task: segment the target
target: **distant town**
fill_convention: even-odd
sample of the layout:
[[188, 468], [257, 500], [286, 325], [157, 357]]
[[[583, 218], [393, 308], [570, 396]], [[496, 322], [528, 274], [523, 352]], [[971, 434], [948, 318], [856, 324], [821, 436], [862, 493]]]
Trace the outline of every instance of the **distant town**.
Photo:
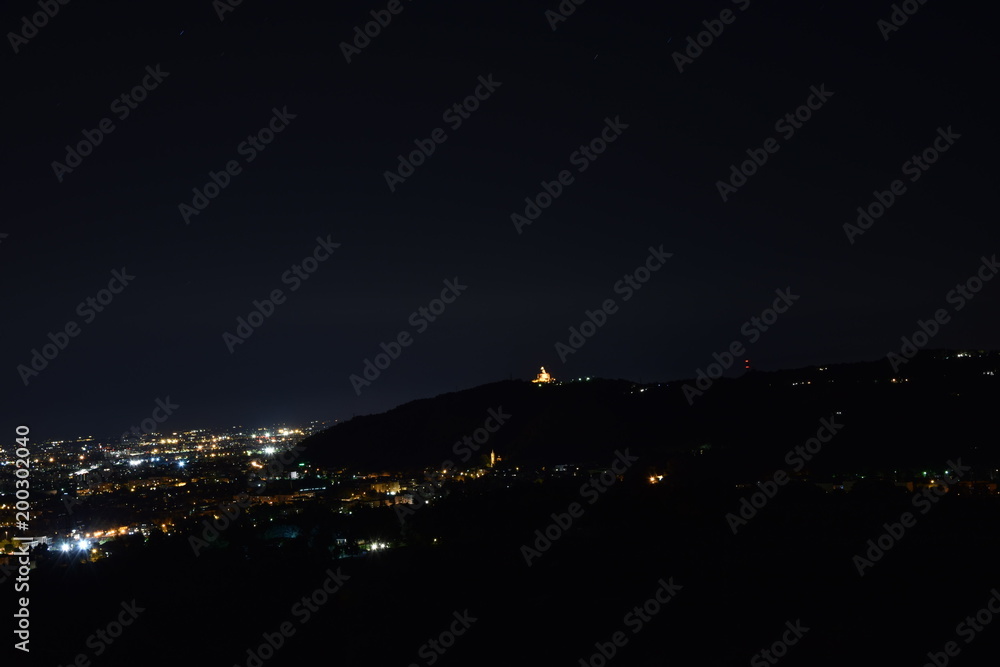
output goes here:
[[[491, 488], [543, 483], [568, 477], [624, 479], [604, 461], [552, 461], [549, 465], [531, 466], [505, 461], [505, 454], [485, 446], [459, 464], [449, 461], [439, 466], [414, 469], [368, 470], [321, 466], [303, 454], [302, 440], [338, 425], [338, 420], [250, 428], [237, 426], [226, 429], [125, 435], [107, 439], [93, 436], [31, 444], [31, 534], [53, 554], [94, 561], [111, 556], [118, 540], [149, 540], [159, 535], [190, 535], [195, 554], [240, 516], [267, 538], [297, 537], [294, 517], [311, 505], [346, 516], [367, 508], [395, 508], [400, 527], [421, 506], [434, 503], [461, 485], [482, 485]], [[874, 477], [914, 493], [997, 495], [1000, 469], [976, 470], [975, 476], [956, 479], [944, 460], [938, 469], [880, 470]], [[867, 476], [858, 470], [816, 477], [807, 464], [822, 445], [822, 426], [814, 449], [808, 444], [787, 456], [787, 479], [816, 486], [828, 493], [847, 493]], [[331, 548], [335, 557], [357, 556], [403, 544], [403, 530], [371, 535], [345, 524]], [[0, 463], [0, 527], [4, 532], [0, 554], [15, 553], [15, 476], [10, 455]], [[812, 387], [828, 367], [814, 367], [782, 382], [792, 387]], [[589, 376], [560, 382], [542, 367], [532, 383], [544, 388], [591, 382]], [[659, 484], [670, 480], [670, 466], [644, 467], [642, 483]], [[666, 383], [635, 384], [626, 392], [634, 397], [665, 389]], [[766, 488], [767, 480], [748, 479], [735, 486], [750, 493]], [[961, 351], [943, 358], [956, 360], [980, 355]], [[889, 377], [889, 384], [907, 384], [909, 377]], [[710, 452], [711, 444], [691, 452], [697, 456]], [[841, 412], [830, 414], [834, 424]]]

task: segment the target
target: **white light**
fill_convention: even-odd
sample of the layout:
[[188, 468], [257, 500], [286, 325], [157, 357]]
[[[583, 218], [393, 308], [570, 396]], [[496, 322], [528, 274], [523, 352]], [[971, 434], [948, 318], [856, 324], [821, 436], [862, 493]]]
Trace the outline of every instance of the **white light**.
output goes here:
[[263, 449], [264, 453], [269, 455], [274, 453], [276, 451], [274, 447], [267, 447]]
[[70, 550], [70, 545], [67, 543], [63, 543], [61, 547], [62, 552], [66, 552]]

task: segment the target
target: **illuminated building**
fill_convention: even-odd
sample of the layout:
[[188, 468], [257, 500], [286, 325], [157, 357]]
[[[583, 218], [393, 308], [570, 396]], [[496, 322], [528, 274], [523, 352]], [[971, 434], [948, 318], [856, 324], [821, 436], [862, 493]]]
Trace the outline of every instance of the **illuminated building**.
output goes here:
[[541, 370], [536, 379], [531, 382], [536, 383], [551, 383], [556, 380], [546, 371], [542, 365]]

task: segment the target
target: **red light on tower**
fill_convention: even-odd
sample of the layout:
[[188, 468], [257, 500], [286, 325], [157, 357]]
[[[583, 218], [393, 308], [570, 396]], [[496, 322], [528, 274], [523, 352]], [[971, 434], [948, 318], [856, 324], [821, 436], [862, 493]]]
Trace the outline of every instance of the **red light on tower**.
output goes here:
[[745, 369], [750, 369], [750, 363], [749, 359], [745, 359]]

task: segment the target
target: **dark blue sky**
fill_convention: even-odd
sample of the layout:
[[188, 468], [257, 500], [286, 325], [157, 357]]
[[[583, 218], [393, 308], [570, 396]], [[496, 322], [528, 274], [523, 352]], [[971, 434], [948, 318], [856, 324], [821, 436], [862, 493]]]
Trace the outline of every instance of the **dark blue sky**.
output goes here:
[[[881, 358], [946, 302], [946, 294], [996, 252], [992, 18], [981, 8], [927, 3], [885, 41], [876, 21], [890, 18], [891, 5], [801, 7], [742, 0], [679, 8], [586, 2], [552, 30], [544, 14], [557, 2], [469, 3], [410, 1], [348, 64], [339, 45], [387, 4], [351, 2], [311, 7], [247, 0], [220, 19], [209, 1], [150, 6], [119, 2], [65, 5], [25, 43], [6, 49], [5, 211], [0, 257], [4, 294], [4, 429], [28, 422], [38, 438], [120, 432], [150, 416], [159, 397], [179, 404], [164, 429], [342, 418], [508, 377], [532, 377], [542, 363], [558, 378], [591, 375], [650, 381], [691, 377], [742, 335], [741, 327], [787, 287], [801, 298], [747, 349], [757, 369]], [[990, 283], [943, 327], [929, 347], [996, 348], [999, 284]], [[842, 226], [898, 178], [907, 189], [852, 245]], [[608, 298], [618, 307], [592, 338], [563, 362], [554, 347]], [[278, 288], [285, 298], [244, 343], [230, 351], [222, 336]], [[566, 169], [573, 179], [520, 235], [510, 217]], [[403, 331], [413, 340], [358, 396], [349, 379]], [[724, 202], [716, 184], [771, 137], [778, 149]], [[26, 386], [18, 369], [72, 320], [80, 331]], [[446, 139], [391, 191], [384, 173], [440, 127]], [[52, 166], [106, 118], [115, 128], [60, 182]], [[232, 160], [237, 163], [228, 183], [188, 225], [179, 208]], [[614, 286], [661, 246], [672, 255], [627, 302]], [[961, 136], [914, 182], [903, 168], [947, 127]], [[731, 21], [680, 73], [674, 55], [727, 8]], [[122, 267], [136, 277], [90, 322], [77, 305], [98, 294]], [[284, 273], [313, 253], [319, 236], [339, 245], [296, 290]], [[426, 329], [410, 317], [456, 279], [466, 287]], [[793, 133], [778, 122], [809, 100], [812, 86], [831, 93]], [[594, 160], [573, 153], [600, 136], [608, 119], [619, 119], [619, 133]], [[259, 151], [243, 143], [271, 122], [275, 109], [288, 111], [281, 130]], [[16, 30], [37, 5], [16, 1], [0, 14], [4, 32]], [[132, 108], [115, 100], [145, 81], [154, 87]], [[452, 106], [476, 94], [481, 95], [457, 127]]]

